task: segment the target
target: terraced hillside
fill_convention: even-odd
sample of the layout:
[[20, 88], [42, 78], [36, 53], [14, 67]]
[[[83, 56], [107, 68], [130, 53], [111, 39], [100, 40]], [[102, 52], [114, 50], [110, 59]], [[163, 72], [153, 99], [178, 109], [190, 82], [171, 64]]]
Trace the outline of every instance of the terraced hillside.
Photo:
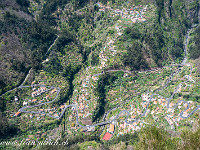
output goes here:
[[[0, 148], [13, 149], [27, 148], [44, 149], [54, 148], [63, 149], [67, 147], [73, 149], [115, 149], [119, 147], [123, 149], [155, 149], [159, 147], [166, 149], [186, 149], [198, 148], [199, 142], [195, 137], [192, 145], [190, 139], [199, 135], [199, 95], [200, 91], [199, 82], [198, 46], [199, 16], [199, 1], [193, 1], [169, 0], [143, 1], [121, 1], [117, 0], [107, 1], [36, 0], [17, 1], [6, 0], [1, 3], [1, 52], [1, 74], [0, 78], [1, 88], [0, 106], [1, 114], [0, 132], [2, 140]], [[59, 142], [61, 146], [42, 146], [41, 142], [49, 141]], [[25, 144], [19, 145], [5, 144], [5, 140], [36, 144]], [[163, 137], [169, 143], [163, 143], [159, 136]]]

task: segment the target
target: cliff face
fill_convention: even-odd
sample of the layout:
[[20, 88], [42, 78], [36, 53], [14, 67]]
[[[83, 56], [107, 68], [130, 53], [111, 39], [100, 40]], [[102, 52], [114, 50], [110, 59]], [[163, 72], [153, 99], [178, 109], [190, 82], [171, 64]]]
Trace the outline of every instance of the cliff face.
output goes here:
[[[138, 40], [132, 45], [136, 45], [136, 47], [131, 47], [129, 51], [129, 55], [124, 57], [125, 59], [124, 64], [128, 66], [133, 67], [134, 65], [138, 68], [145, 68], [153, 66], [154, 67], [160, 67], [164, 65], [169, 62], [173, 61], [176, 63], [180, 62], [183, 58], [184, 43], [183, 45], [185, 36], [188, 30], [193, 24], [197, 24], [199, 21], [199, 2], [195, 0], [189, 0], [191, 1], [183, 0], [156, 0], [151, 2], [152, 5], [156, 6], [154, 21], [151, 23], [144, 27], [145, 31], [137, 31], [135, 27], [131, 27], [130, 31], [128, 31], [129, 35], [138, 35], [143, 38], [132, 38], [131, 41]], [[147, 0], [143, 4], [149, 4]], [[142, 54], [138, 54], [142, 51]], [[131, 54], [135, 54], [132, 57]], [[138, 66], [135, 65], [136, 63]]]
[[178, 17], [179, 19], [182, 16], [187, 18], [190, 22], [191, 24], [195, 24], [199, 22], [200, 20], [200, 11], [199, 7], [200, 5], [200, 1], [198, 0], [156, 0], [157, 5], [162, 3], [163, 1], [163, 8], [166, 12], [165, 13], [165, 17], [170, 18]]
[[[182, 52], [184, 36], [186, 32], [192, 25], [197, 24], [199, 23], [200, 19], [200, 11], [199, 7], [200, 5], [200, 1], [198, 0], [156, 0], [155, 3], [157, 5], [158, 17], [158, 22], [162, 27], [164, 31], [166, 31], [169, 36], [170, 34], [169, 40], [173, 40], [170, 44], [169, 42], [166, 44], [169, 51], [168, 51], [171, 56], [173, 59], [179, 57], [181, 57], [180, 56]], [[173, 49], [173, 44], [176, 48], [176, 45], [179, 45], [180, 50]]]
[[200, 20], [200, 1], [198, 0], [187, 0], [186, 3], [188, 14], [189, 19], [191, 19], [192, 23], [195, 24], [199, 22]]

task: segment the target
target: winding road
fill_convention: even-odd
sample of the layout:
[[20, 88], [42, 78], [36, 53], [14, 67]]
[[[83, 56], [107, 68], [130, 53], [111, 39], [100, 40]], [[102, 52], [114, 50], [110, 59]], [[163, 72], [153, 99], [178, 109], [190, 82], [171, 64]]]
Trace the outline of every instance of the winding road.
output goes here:
[[0, 96], [1, 97], [7, 93], [12, 91], [22, 86], [26, 81], [29, 76], [30, 72], [31, 72], [32, 68], [30, 68], [27, 74], [24, 79], [18, 87], [14, 87], [14, 88], [9, 90], [2, 94]]
[[[31, 71], [33, 68], [30, 68], [27, 74], [24, 79], [19, 86], [16, 87], [5, 92], [0, 95], [0, 97], [1, 97], [7, 93], [12, 91], [18, 88], [22, 87], [22, 86], [26, 81], [29, 76]], [[45, 54], [46, 56], [47, 54], [55, 44], [59, 37], [59, 35], [57, 35], [57, 37], [48, 49], [46, 53]], [[45, 61], [44, 59], [43, 63]]]
[[[44, 114], [50, 117], [57, 119], [61, 119], [67, 108], [72, 107], [74, 107], [76, 112], [76, 122], [80, 127], [85, 128], [99, 126], [108, 124], [114, 121], [119, 118], [120, 115], [126, 113], [126, 117], [125, 122], [128, 124], [132, 124], [137, 121], [141, 119], [139, 118], [132, 121], [128, 122], [128, 117], [130, 116], [130, 112], [126, 110], [123, 110], [111, 120], [105, 121], [106, 118], [110, 112], [120, 107], [122, 107], [122, 104], [121, 104], [105, 113], [103, 119], [104, 120], [103, 122], [91, 125], [84, 125], [80, 124], [78, 114], [78, 109], [76, 104], [66, 105], [64, 105], [65, 107], [61, 113], [61, 115], [56, 117], [48, 114], [49, 113], [31, 111], [27, 111], [24, 109], [30, 108], [37, 107], [54, 102], [57, 98], [59, 94], [61, 88], [50, 86], [46, 88], [50, 88], [51, 89], [56, 88], [57, 90], [57, 94], [55, 98], [51, 101], [39, 104], [32, 106], [26, 106], [19, 109], [19, 112], [25, 113]], [[172, 73], [167, 81], [164, 86], [156, 90], [156, 92], [160, 91], [167, 87], [169, 83], [172, 79], [174, 75], [179, 73], [184, 65], [190, 66], [190, 76], [192, 73], [192, 65], [188, 63], [186, 63], [187, 61], [187, 48], [188, 40], [189, 36], [188, 36], [191, 29], [189, 30], [188, 30], [184, 47], [184, 58], [182, 62], [180, 64], [172, 65], [170, 66], [177, 66], [182, 68], [178, 68], [178, 71]], [[186, 109], [179, 114], [181, 118], [185, 119], [189, 117], [195, 113], [200, 107], [200, 105], [199, 105], [187, 116], [183, 116], [183, 114], [190, 106], [190, 105], [187, 101], [181, 100], [179, 100], [176, 105], [175, 105], [171, 108], [175, 109], [178, 105], [180, 103], [184, 103], [188, 104]], [[175, 94], [178, 90], [181, 84], [185, 83], [185, 82], [189, 81], [189, 77], [188, 80], [179, 84], [175, 89], [170, 97], [171, 98], [166, 98], [167, 102], [167, 108], [169, 108], [170, 101], [172, 100]], [[145, 116], [151, 101], [154, 96], [159, 96], [160, 98], [164, 98], [158, 94], [154, 93], [155, 94], [150, 95], [150, 98], [146, 108], [142, 114], [141, 113], [141, 117]], [[46, 85], [32, 85], [30, 86], [20, 86], [17, 88], [23, 88], [40, 86], [41, 87]], [[123, 104], [127, 103], [134, 97], [132, 97], [127, 100], [123, 102]], [[124, 70], [117, 70], [126, 72], [131, 73], [131, 72]], [[94, 76], [98, 76], [104, 73], [102, 73], [93, 75]], [[153, 71], [155, 70], [153, 70], [147, 70], [145, 71], [142, 72]], [[114, 71], [118, 71], [116, 70], [109, 70], [109, 72]], [[136, 96], [140, 95], [141, 94], [137, 94]]]

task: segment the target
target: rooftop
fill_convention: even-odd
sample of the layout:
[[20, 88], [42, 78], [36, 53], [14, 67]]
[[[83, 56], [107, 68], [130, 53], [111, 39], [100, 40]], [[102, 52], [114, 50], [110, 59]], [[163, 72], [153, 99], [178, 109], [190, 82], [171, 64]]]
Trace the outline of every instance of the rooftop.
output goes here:
[[106, 133], [103, 137], [103, 140], [110, 140], [110, 139], [112, 136], [113, 135], [107, 132]]

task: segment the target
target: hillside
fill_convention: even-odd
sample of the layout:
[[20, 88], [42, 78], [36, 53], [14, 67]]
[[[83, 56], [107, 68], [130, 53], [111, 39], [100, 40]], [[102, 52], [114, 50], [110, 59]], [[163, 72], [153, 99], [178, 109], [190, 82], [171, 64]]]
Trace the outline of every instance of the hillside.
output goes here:
[[[131, 0], [127, 1], [115, 0], [76, 0], [0, 0], [0, 67], [0, 118], [0, 140], [32, 141], [39, 143], [48, 139], [54, 141], [60, 137], [59, 143], [68, 140], [67, 146], [72, 149], [115, 149], [119, 147], [123, 149], [155, 149], [159, 147], [166, 149], [198, 149], [199, 121], [200, 95], [199, 64], [200, 8], [200, 0]], [[55, 149], [55, 147], [25, 144], [20, 146], [12, 145], [0, 147], [8, 149], [18, 148]], [[58, 149], [64, 149], [62, 144]]]

